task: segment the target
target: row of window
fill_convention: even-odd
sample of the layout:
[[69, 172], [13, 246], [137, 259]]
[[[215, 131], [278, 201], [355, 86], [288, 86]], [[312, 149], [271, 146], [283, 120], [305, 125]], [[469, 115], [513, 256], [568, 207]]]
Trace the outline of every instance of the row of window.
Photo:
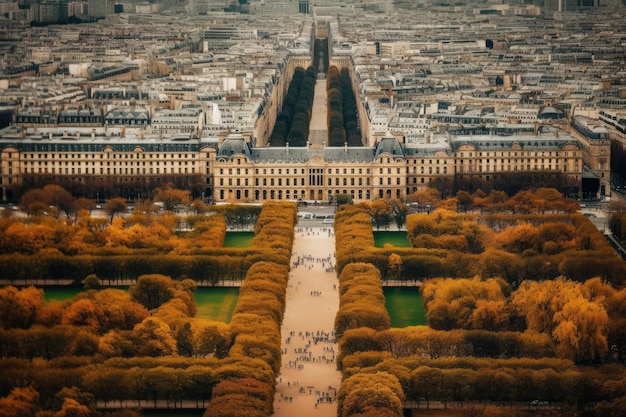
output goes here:
[[[46, 153], [42, 154], [26, 153], [22, 154], [24, 160], [29, 159], [46, 159], [44, 160], [52, 159], [89, 159], [93, 160], [98, 159], [104, 159], [106, 154], [106, 159], [113, 159], [192, 159], [196, 159], [196, 154], [177, 154], [177, 158], [172, 154], [169, 155], [164, 153], [147, 154], [143, 153], [132, 153], [118, 154], [107, 152], [100, 154], [84, 154], [84, 158], [83, 158], [81, 153], [73, 154], [62, 154], [54, 153], [48, 154]], [[10, 159], [12, 156], [12, 152], [7, 155]]]
[[[80, 174], [119, 175], [154, 174], [195, 174], [195, 168], [188, 169], [187, 167], [180, 170], [171, 169], [163, 168], [163, 171], [159, 168], [123, 168], [92, 168], [90, 173], [89, 168], [68, 168], [58, 168], [53, 167], [49, 169], [46, 167], [30, 168], [30, 172], [27, 166], [23, 171], [24, 174], [36, 174], [63, 174], [67, 175], [74, 174]], [[12, 170], [9, 170], [9, 175], [12, 175]]]
[[[223, 189], [219, 191], [219, 200], [224, 201], [225, 199], [248, 200], [254, 195], [254, 200], [258, 201], [267, 200], [285, 200], [310, 199], [312, 200], [324, 198], [322, 190], [307, 190], [293, 190], [293, 194], [290, 190], [255, 190], [253, 194], [248, 189], [240, 190], [225, 190]], [[348, 194], [351, 198], [360, 200], [364, 199], [371, 200], [371, 194], [370, 190], [343, 190], [337, 189], [327, 191], [329, 202], [332, 198], [333, 194]], [[400, 189], [393, 190], [391, 189], [384, 190], [380, 189], [378, 193], [378, 198], [392, 198], [393, 196], [400, 198], [402, 194]]]
[[[544, 156], [553, 157], [551, 156], [560, 157], [566, 157], [570, 156], [568, 151], [554, 151], [554, 156], [552, 151], [516, 151], [512, 152], [504, 151], [499, 152], [495, 151], [493, 152], [476, 152], [475, 156], [473, 152], [469, 152], [468, 156], [469, 158], [476, 157], [498, 157], [498, 156], [507, 158], [516, 157], [546, 157]], [[462, 158], [466, 157], [464, 152], [460, 152], [460, 157]], [[572, 151], [572, 156], [576, 157], [578, 152]]]
[[[342, 168], [344, 169], [334, 168], [334, 174], [337, 175], [348, 175], [348, 169], [350, 174], [355, 175], [369, 174], [371, 173], [370, 168], [362, 169], [364, 168]], [[226, 172], [230, 175], [242, 175], [240, 174], [248, 175], [249, 172], [247, 168], [219, 168], [219, 174], [223, 176]], [[256, 168], [255, 171], [256, 176], [261, 174], [266, 175], [269, 173], [271, 175], [283, 175], [283, 169], [281, 168], [273, 169], [275, 168], [261, 168], [263, 169]], [[296, 168], [291, 169], [286, 167], [284, 170], [284, 175], [298, 174], [298, 169]], [[392, 174], [392, 168], [379, 168], [379, 174]], [[309, 173], [322, 174], [324, 169], [309, 169]], [[402, 169], [398, 167], [394, 170], [396, 174], [400, 174]], [[327, 171], [328, 176], [333, 174], [333, 169], [329, 168]], [[305, 174], [305, 169], [300, 169], [300, 174]]]
[[[82, 166], [87, 166], [91, 163], [92, 167], [96, 165], [96, 161], [86, 161], [81, 163], [73, 161], [49, 161], [25, 161], [22, 163], [25, 167], [29, 165], [34, 166], [48, 166], [49, 163], [52, 166], [63, 165], [68, 166], [71, 162], [71, 166], [79, 165]], [[148, 166], [158, 166], [161, 164], [165, 166], [169, 165], [173, 167], [176, 166], [186, 166], [190, 163], [187, 161], [148, 161]], [[128, 161], [121, 162], [113, 162], [113, 166], [130, 166]], [[131, 161], [130, 165], [133, 166], [133, 164], [146, 166], [146, 161]], [[106, 160], [106, 166], [111, 166], [112, 162]], [[105, 162], [101, 161], [97, 165], [102, 166]], [[12, 161], [8, 161], [9, 166], [12, 166]]]

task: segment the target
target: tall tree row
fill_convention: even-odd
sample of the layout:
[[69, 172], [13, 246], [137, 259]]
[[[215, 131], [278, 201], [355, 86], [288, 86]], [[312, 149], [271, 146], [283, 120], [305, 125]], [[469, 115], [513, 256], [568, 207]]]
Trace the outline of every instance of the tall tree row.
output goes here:
[[[338, 211], [335, 222], [337, 257], [337, 263], [341, 259], [344, 265], [339, 276], [339, 307], [335, 321], [336, 336], [340, 345], [340, 355], [338, 363], [340, 367], [344, 349], [343, 342], [345, 332], [365, 330], [374, 332], [390, 329], [390, 318], [385, 306], [385, 299], [383, 294], [380, 273], [373, 265], [349, 260], [349, 253], [355, 253], [358, 259], [358, 250], [365, 245], [373, 245], [373, 238], [370, 221], [364, 207], [352, 206], [343, 206], [343, 210]], [[343, 417], [365, 416], [373, 413], [380, 416], [403, 417], [404, 393], [398, 380], [394, 375], [382, 372], [368, 374], [357, 373], [351, 377], [343, 379], [338, 392], [338, 415]]]
[[[269, 202], [265, 204], [256, 225], [253, 243], [254, 247], [273, 255], [267, 257], [268, 261], [255, 263], [248, 271], [246, 278], [241, 287], [239, 298], [230, 326], [230, 330], [234, 336], [234, 343], [230, 351], [230, 358], [242, 366], [250, 367], [250, 372], [231, 375], [216, 385], [206, 417], [255, 416], [266, 417], [272, 414], [276, 375], [281, 367], [281, 346], [280, 329], [285, 308], [285, 301], [293, 238], [294, 227], [297, 220], [296, 205], [292, 203]], [[262, 368], [263, 372], [259, 375], [253, 368]]]
[[347, 141], [349, 146], [362, 146], [362, 144], [358, 119], [358, 111], [356, 99], [353, 88], [350, 73], [347, 68], [342, 67], [339, 74], [339, 79], [341, 87], [343, 118]]
[[326, 78], [327, 98], [327, 112], [328, 142], [330, 146], [344, 146], [345, 142], [350, 146], [362, 146], [358, 121], [358, 111], [349, 71], [347, 68], [342, 68], [340, 72], [336, 66], [331, 66], [328, 71]]
[[283, 106], [276, 120], [269, 142], [270, 146], [284, 146], [287, 142], [292, 146], [305, 146], [308, 139], [309, 127], [316, 80], [316, 73], [312, 66], [306, 69], [301, 67], [297, 67], [294, 72], [293, 76], [283, 101]]

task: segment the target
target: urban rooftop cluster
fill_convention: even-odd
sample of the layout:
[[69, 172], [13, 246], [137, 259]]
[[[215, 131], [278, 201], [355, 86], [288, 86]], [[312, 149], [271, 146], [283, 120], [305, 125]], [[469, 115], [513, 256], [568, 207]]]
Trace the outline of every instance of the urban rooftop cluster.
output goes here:
[[[94, 185], [81, 190], [82, 194], [136, 194], [136, 185], [124, 184], [113, 190], [104, 186], [103, 177], [142, 174], [157, 182], [171, 180], [167, 175], [194, 175], [194, 194], [219, 200], [257, 201], [272, 197], [251, 190], [264, 184], [280, 182], [282, 199], [330, 200], [336, 194], [348, 194], [355, 200], [382, 197], [403, 197], [436, 181], [470, 174], [488, 182], [503, 173], [532, 172], [574, 180], [568, 192], [579, 197], [600, 198], [611, 194], [611, 141], [624, 147], [626, 130], [624, 52], [626, 30], [622, 3], [555, 2], [437, 2], [225, 1], [218, 4], [204, 0], [143, 2], [2, 0], [0, 27], [0, 175], [3, 201], [16, 200], [24, 189], [55, 175]], [[327, 42], [330, 65], [349, 68], [358, 104], [362, 149], [328, 149], [325, 144], [312, 143], [303, 149], [265, 150], [295, 67], [312, 65], [316, 38]], [[61, 13], [58, 22], [73, 16], [87, 23], [67, 25], [42, 20], [43, 9]], [[238, 178], [233, 170], [242, 160], [228, 154], [236, 140], [247, 165]], [[360, 184], [336, 177], [350, 173], [372, 176]], [[312, 182], [309, 167], [314, 156], [322, 177]], [[291, 182], [271, 176], [275, 171], [299, 173]], [[394, 160], [393, 173], [376, 170], [386, 160]], [[135, 155], [136, 166], [125, 161]]]

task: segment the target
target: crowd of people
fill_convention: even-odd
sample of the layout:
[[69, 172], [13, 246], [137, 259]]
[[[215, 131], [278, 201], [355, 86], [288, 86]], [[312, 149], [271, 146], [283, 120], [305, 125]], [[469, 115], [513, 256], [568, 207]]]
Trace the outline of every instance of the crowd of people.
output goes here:
[[[289, 335], [284, 341], [284, 345], [290, 345], [293, 339], [299, 341], [301, 345], [293, 348], [292, 352], [297, 355], [296, 359], [292, 361], [288, 361], [288, 367], [297, 367], [302, 370], [302, 363], [311, 362], [323, 362], [329, 364], [335, 364], [335, 343], [334, 330], [331, 332], [317, 330], [316, 332], [302, 332], [301, 330], [296, 338], [292, 330]], [[322, 353], [319, 353], [319, 349], [314, 349], [313, 346], [319, 345], [323, 345]], [[286, 346], [283, 350], [283, 354], [289, 353]], [[315, 356], [313, 350], [318, 351]]]
[[296, 228], [296, 238], [306, 242], [305, 246], [294, 243], [288, 292], [287, 309], [282, 330], [282, 370], [278, 382], [275, 409], [276, 416], [285, 416], [297, 409], [300, 416], [318, 416], [335, 415], [336, 411], [332, 411], [332, 405], [337, 401], [337, 387], [340, 382], [340, 374], [336, 369], [337, 348], [334, 329], [334, 305], [338, 303], [337, 280], [335, 274], [334, 232], [332, 228], [312, 227]]
[[304, 254], [300, 255], [296, 254], [292, 255], [291, 269], [295, 269], [301, 267], [311, 271], [316, 265], [322, 267], [325, 271], [330, 273], [335, 271], [335, 266], [332, 260], [336, 257], [334, 252], [325, 257], [314, 257], [311, 255]]

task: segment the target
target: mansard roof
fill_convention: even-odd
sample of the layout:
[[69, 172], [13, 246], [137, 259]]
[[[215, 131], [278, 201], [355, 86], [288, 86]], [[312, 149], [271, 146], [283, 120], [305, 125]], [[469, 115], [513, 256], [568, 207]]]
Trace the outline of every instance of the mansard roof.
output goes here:
[[374, 159], [378, 158], [382, 154], [387, 153], [394, 157], [404, 158], [404, 153], [400, 145], [395, 137], [389, 135], [384, 137], [383, 137], [377, 145], [375, 154]]
[[224, 158], [231, 159], [234, 155], [240, 154], [245, 156], [250, 159], [252, 159], [249, 146], [242, 135], [238, 134], [229, 134], [223, 141], [219, 146], [217, 154], [217, 158]]
[[368, 163], [372, 161], [374, 157], [374, 148], [370, 147], [325, 147], [321, 149], [317, 149], [305, 147], [289, 147], [265, 147], [253, 148], [251, 151], [252, 159], [256, 162], [297, 162], [304, 163], [316, 155], [320, 156], [324, 161], [329, 163], [342, 162], [359, 162]]

